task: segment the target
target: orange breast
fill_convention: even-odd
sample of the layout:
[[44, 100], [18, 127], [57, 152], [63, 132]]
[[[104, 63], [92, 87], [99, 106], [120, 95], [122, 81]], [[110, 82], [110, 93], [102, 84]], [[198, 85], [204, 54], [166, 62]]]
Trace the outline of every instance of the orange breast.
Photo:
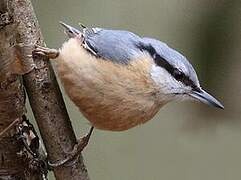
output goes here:
[[71, 39], [64, 44], [61, 50], [57, 65], [58, 72], [66, 92], [70, 98], [78, 107], [83, 114], [91, 123], [95, 127], [100, 129], [116, 131], [126, 130], [139, 124], [146, 122], [152, 118], [163, 104], [158, 103], [157, 88], [150, 77], [149, 71], [153, 62], [149, 57], [143, 57], [143, 59], [138, 59], [134, 60], [128, 65], [114, 64], [108, 60], [97, 59], [89, 54], [86, 50], [81, 47], [79, 42], [75, 39]]

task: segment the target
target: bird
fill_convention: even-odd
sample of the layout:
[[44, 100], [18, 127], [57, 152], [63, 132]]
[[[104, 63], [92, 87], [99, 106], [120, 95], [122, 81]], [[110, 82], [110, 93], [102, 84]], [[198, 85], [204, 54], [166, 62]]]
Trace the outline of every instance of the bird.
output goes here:
[[[184, 55], [170, 47], [165, 43], [153, 38], [139, 36], [129, 31], [98, 28], [89, 28], [83, 25], [81, 30], [75, 28], [62, 22], [60, 22], [69, 38], [60, 49], [52, 52], [52, 57], [57, 59], [57, 71], [66, 92], [69, 97], [79, 109], [82, 114], [87, 118], [92, 126], [98, 129], [113, 131], [124, 131], [151, 120], [164, 105], [171, 101], [196, 100], [218, 108], [223, 109], [223, 105], [201, 87], [196, 73], [193, 67]], [[39, 52], [44, 50], [40, 48]]]
[[60, 49], [52, 49], [45, 47], [37, 46], [32, 54], [43, 55], [56, 60], [56, 66], [58, 75], [66, 92], [69, 97], [92, 126], [88, 134], [81, 139], [66, 159], [58, 161], [54, 163], [49, 163], [53, 168], [64, 164], [76, 158], [88, 143], [91, 134], [94, 128], [111, 131], [124, 131], [145, 123], [153, 118], [163, 106], [172, 101], [195, 100], [221, 109], [225, 109], [223, 105], [211, 95], [202, 89], [195, 70], [186, 57], [163, 42], [153, 38], [143, 37], [129, 31], [100, 28], [99, 27], [89, 28], [81, 24], [81, 29], [77, 29], [63, 22], [60, 22], [69, 38], [65, 41]]

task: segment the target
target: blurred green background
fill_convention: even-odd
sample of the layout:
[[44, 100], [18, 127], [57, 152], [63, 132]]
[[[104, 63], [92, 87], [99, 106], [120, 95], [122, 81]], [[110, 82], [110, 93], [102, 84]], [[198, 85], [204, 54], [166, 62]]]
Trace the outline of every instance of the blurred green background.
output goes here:
[[[198, 74], [202, 86], [221, 101], [225, 105], [225, 110], [216, 109], [195, 102], [170, 103], [162, 109], [154, 119], [146, 124], [124, 132], [110, 132], [95, 130], [90, 142], [83, 154], [91, 180], [155, 180], [159, 179], [172, 180], [241, 180], [241, 174], [241, 60], [241, 0], [204, 0], [200, 1], [194, 0], [134, 0], [130, 1], [124, 0], [57, 0], [32, 0], [46, 43], [50, 47], [60, 47], [66, 38], [63, 30], [58, 23], [60, 20], [77, 27], [79, 22], [88, 26], [130, 30], [140, 35], [153, 37], [162, 40], [185, 55], [194, 66]], [[88, 131], [89, 124], [65, 95], [65, 100], [77, 137], [79, 137]]]

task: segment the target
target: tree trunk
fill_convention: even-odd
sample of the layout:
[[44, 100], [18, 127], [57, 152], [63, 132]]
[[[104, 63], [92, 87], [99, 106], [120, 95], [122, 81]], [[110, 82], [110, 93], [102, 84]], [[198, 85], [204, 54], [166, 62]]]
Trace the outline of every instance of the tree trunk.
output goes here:
[[[29, 158], [25, 156], [20, 154], [24, 148], [22, 142], [15, 137], [17, 130], [15, 125], [21, 123], [22, 116], [25, 112], [25, 98], [24, 89], [21, 83], [21, 77], [15, 73], [17, 69], [17, 66], [15, 66], [16, 61], [16, 52], [14, 46], [16, 43], [16, 22], [13, 17], [13, 9], [9, 6], [9, 2], [5, 0], [1, 0], [0, 3], [0, 180], [15, 180], [27, 179], [38, 180], [42, 180], [42, 175], [34, 173], [29, 171]], [[9, 127], [7, 131], [3, 131], [8, 127]], [[10, 125], [12, 124], [10, 129]]]
[[[6, 38], [5, 39], [1, 38], [0, 44], [1, 48], [0, 52], [0, 64], [1, 68], [0, 77], [5, 76], [1, 79], [6, 79], [6, 72], [11, 72], [8, 70], [12, 69], [19, 74], [26, 72], [29, 72], [23, 75], [23, 80], [35, 118], [39, 127], [42, 138], [51, 162], [64, 159], [66, 156], [66, 152], [70, 152], [75, 144], [76, 140], [63, 99], [52, 68], [48, 60], [43, 57], [34, 57], [34, 63], [30, 56], [35, 44], [42, 45], [44, 44], [38, 23], [31, 4], [30, 0], [0, 0], [0, 8], [5, 7], [5, 11], [0, 11], [0, 13], [5, 12], [0, 18], [5, 18], [5, 22], [0, 21], [0, 35]], [[11, 75], [11, 83], [14, 89], [14, 91], [5, 88], [8, 93], [11, 97], [7, 96], [7, 98], [11, 100], [9, 104], [5, 103], [1, 96], [2, 92], [6, 96], [2, 90], [1, 89], [0, 96], [1, 100], [0, 105], [0, 132], [15, 119], [21, 116], [24, 111], [24, 101], [23, 90], [17, 75]], [[57, 180], [63, 180], [67, 179], [74, 180], [87, 180], [89, 179], [87, 171], [83, 162], [82, 156], [73, 165], [54, 168], [54, 173]], [[14, 163], [18, 171], [22, 172], [21, 168], [22, 164], [17, 158], [9, 158], [9, 165], [5, 169], [11, 168]], [[8, 153], [10, 145], [2, 144], [4, 141], [0, 139], [0, 154], [4, 154], [1, 151]], [[13, 151], [14, 157], [18, 151], [19, 146], [12, 143], [17, 150]], [[14, 110], [14, 112], [5, 112], [3, 107]], [[14, 56], [17, 56], [17, 62], [12, 62]], [[13, 64], [10, 69], [6, 64]], [[11, 48], [15, 43], [17, 48]], [[3, 158], [0, 158], [0, 165], [4, 163], [1, 162]], [[2, 166], [0, 166], [0, 174], [1, 172]], [[18, 163], [21, 167], [17, 167]]]

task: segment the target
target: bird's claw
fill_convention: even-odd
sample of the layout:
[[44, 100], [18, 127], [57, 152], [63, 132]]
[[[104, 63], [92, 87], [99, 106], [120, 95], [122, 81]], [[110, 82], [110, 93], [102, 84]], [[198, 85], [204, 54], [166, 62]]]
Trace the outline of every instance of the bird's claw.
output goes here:
[[88, 144], [90, 137], [93, 131], [94, 127], [91, 127], [88, 133], [88, 134], [81, 138], [70, 153], [67, 153], [67, 158], [58, 161], [53, 163], [49, 162], [48, 163], [49, 167], [51, 168], [58, 167], [63, 165], [70, 166], [74, 164], [77, 160], [79, 158], [80, 154], [83, 150]]
[[35, 45], [35, 48], [32, 53], [34, 57], [34, 55], [36, 55], [45, 56], [49, 58], [50, 59], [56, 59], [59, 55], [59, 51], [57, 49], [53, 49], [45, 47], [39, 46], [40, 45]]

